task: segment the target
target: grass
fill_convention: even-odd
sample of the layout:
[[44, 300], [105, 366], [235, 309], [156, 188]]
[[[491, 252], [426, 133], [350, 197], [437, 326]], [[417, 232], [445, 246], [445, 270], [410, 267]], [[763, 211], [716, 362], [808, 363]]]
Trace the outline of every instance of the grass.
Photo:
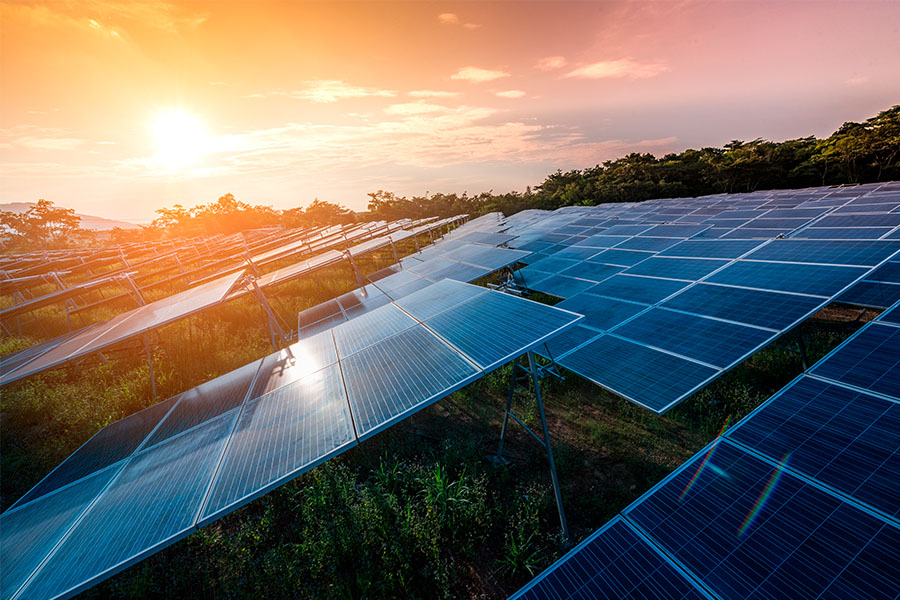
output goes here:
[[[510, 369], [505, 366], [438, 403], [88, 591], [86, 598], [176, 597], [357, 598], [505, 598], [569, 548], [562, 540], [544, 452], [516, 423], [510, 423], [504, 449], [505, 465], [490, 460], [496, 452]], [[802, 371], [797, 354], [771, 345], [666, 415], [657, 417], [573, 375], [544, 381], [543, 395], [573, 543], [584, 538], [709, 442], [729, 416], [734, 423]], [[147, 364], [134, 344], [111, 354], [111, 360], [43, 373], [4, 388], [0, 403], [3, 436], [0, 445], [2, 507], [7, 507], [102, 426], [153, 403]], [[151, 339], [159, 398], [170, 396], [271, 352], [261, 308], [248, 296], [155, 331]], [[301, 310], [357, 286], [349, 268], [332, 268], [278, 287], [271, 303], [288, 323]], [[811, 363], [860, 327], [854, 312], [838, 307], [823, 311], [803, 327]], [[523, 391], [516, 394], [515, 409], [526, 422], [539, 429], [533, 392]], [[359, 265], [369, 273], [394, 262], [389, 250]], [[14, 349], [27, 342], [3, 337], [0, 346]]]

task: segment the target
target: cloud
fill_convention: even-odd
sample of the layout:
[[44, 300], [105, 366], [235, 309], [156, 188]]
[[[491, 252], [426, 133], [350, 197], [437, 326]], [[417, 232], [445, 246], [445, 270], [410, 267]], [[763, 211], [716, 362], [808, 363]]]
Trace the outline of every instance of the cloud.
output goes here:
[[844, 84], [851, 86], [858, 86], [866, 83], [869, 81], [869, 77], [864, 75], [856, 75], [846, 80]]
[[459, 19], [457, 14], [451, 13], [442, 13], [438, 15], [438, 21], [444, 24], [454, 25], [459, 24]]
[[511, 76], [507, 72], [495, 70], [484, 69], [476, 67], [468, 66], [460, 69], [452, 75], [450, 79], [468, 81], [472, 83], [479, 83], [491, 81]]
[[416, 98], [445, 98], [456, 97], [460, 95], [459, 92], [444, 91], [438, 90], [415, 90], [408, 92], [408, 96]]
[[639, 63], [629, 58], [610, 61], [602, 61], [582, 66], [566, 74], [565, 77], [570, 78], [600, 79], [607, 78], [649, 78], [670, 70], [667, 65], [659, 63]]
[[411, 103], [404, 103], [391, 105], [384, 109], [384, 113], [392, 115], [414, 115], [434, 113], [449, 110], [446, 106], [439, 105], [422, 102], [415, 102]]
[[549, 56], [541, 59], [535, 64], [535, 68], [543, 71], [547, 71], [559, 69], [564, 67], [569, 63], [564, 56]]
[[508, 90], [502, 91], [495, 92], [495, 95], [502, 98], [515, 99], [523, 97], [526, 95], [526, 92], [521, 90]]
[[333, 103], [342, 100], [367, 97], [392, 97], [397, 95], [395, 91], [371, 87], [356, 86], [339, 80], [312, 80], [302, 89], [288, 92], [280, 91], [273, 92], [273, 95], [289, 96], [291, 98], [319, 103]]
[[469, 22], [469, 23], [462, 24], [465, 29], [473, 30], [481, 28], [482, 26], [483, 25]]

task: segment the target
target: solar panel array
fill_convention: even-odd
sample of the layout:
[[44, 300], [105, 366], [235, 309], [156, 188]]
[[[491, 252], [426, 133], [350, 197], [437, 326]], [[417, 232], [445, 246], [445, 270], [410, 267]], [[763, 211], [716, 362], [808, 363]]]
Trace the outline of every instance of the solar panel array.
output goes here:
[[[896, 274], [900, 252], [899, 185], [880, 185], [774, 192], [592, 207], [568, 207], [543, 216], [531, 211], [519, 221], [516, 214], [507, 220], [509, 234], [519, 234], [509, 245], [534, 252], [516, 274], [521, 287], [566, 299], [557, 306], [585, 314], [585, 322], [550, 343], [542, 353], [560, 365], [640, 405], [662, 414], [800, 323], [835, 299], [848, 301], [873, 280], [884, 281]], [[882, 287], [900, 290], [900, 284], [880, 283]], [[892, 295], [879, 291], [883, 302]]]
[[865, 327], [716, 440], [520, 591], [513, 598], [814, 598], [896, 599], [900, 593], [900, 576], [896, 558], [900, 543], [900, 317], [900, 304]]
[[[570, 312], [463, 283], [446, 280], [314, 336], [105, 427], [0, 516], [0, 557], [3, 565], [2, 598], [52, 598], [72, 595], [144, 558], [351, 447], [571, 327], [581, 317]], [[487, 344], [482, 336], [487, 332], [494, 334]]]

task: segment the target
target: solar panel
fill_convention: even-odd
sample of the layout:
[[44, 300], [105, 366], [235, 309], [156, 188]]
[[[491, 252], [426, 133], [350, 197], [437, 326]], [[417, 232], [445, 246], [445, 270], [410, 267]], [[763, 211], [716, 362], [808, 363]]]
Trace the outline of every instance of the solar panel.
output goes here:
[[709, 282], [760, 289], [823, 296], [833, 296], [866, 273], [868, 268], [858, 267], [766, 262], [753, 262], [741, 260], [726, 267], [708, 278]]
[[612, 248], [599, 253], [592, 257], [592, 261], [613, 265], [627, 267], [635, 265], [651, 257], [653, 253], [647, 251], [629, 250], [621, 250], [617, 248]]
[[775, 261], [866, 266], [873, 267], [900, 250], [900, 242], [886, 241], [831, 241], [788, 239], [772, 241], [745, 257], [750, 260], [770, 260]]
[[900, 496], [895, 491], [900, 478], [900, 404], [881, 398], [809, 377], [804, 375], [768, 401], [749, 418], [730, 430], [726, 436], [776, 461], [790, 455], [790, 467], [895, 518], [900, 514]]
[[686, 395], [716, 377], [720, 373], [717, 369], [610, 335], [605, 335], [556, 360], [560, 365], [603, 387], [655, 412], [664, 412]]
[[654, 304], [663, 300], [687, 286], [687, 282], [631, 275], [617, 274], [599, 283], [588, 291], [596, 295], [601, 295], [618, 299], [647, 304]]
[[541, 292], [561, 298], [565, 298], [570, 297], [586, 290], [594, 286], [597, 282], [579, 278], [560, 275], [550, 275], [549, 277], [543, 278], [529, 284], [530, 290]]
[[687, 258], [652, 257], [631, 268], [627, 269], [624, 274], [641, 275], [691, 281], [699, 280], [727, 264], [727, 260]]
[[618, 326], [613, 330], [617, 335], [645, 345], [654, 347], [720, 368], [726, 368], [768, 342], [774, 336], [771, 331], [660, 308], [653, 308]]
[[363, 349], [385, 337], [417, 325], [416, 321], [405, 312], [395, 305], [390, 304], [345, 323], [339, 325], [333, 329], [334, 338], [339, 355], [343, 357]]
[[763, 327], [781, 330], [787, 329], [821, 306], [822, 300], [816, 297], [735, 287], [701, 282], [666, 300], [661, 306], [707, 316], [714, 317]]
[[594, 598], [614, 600], [623, 599], [698, 600], [711, 597], [692, 583], [681, 569], [644, 539], [627, 521], [617, 517], [595, 533], [512, 597], [511, 600], [536, 600], [550, 598], [561, 600]]
[[812, 369], [811, 374], [867, 390], [900, 399], [900, 328], [876, 322], [868, 326], [846, 342]]
[[194, 523], [215, 468], [221, 448], [228, 436], [236, 410], [134, 456], [96, 500], [18, 598], [48, 598], [77, 593], [99, 580], [123, 569], [153, 552], [155, 547], [181, 538], [194, 531]]
[[[900, 577], [893, 565], [894, 548], [900, 547], [900, 529], [789, 473], [782, 464], [764, 461], [723, 440], [706, 456], [699, 454], [623, 513], [665, 551], [721, 598], [824, 597], [894, 598], [900, 586]], [[791, 458], [780, 457], [789, 465]]]
[[338, 365], [332, 364], [250, 401], [243, 409], [217, 474], [200, 521], [201, 526], [265, 493], [357, 443]]
[[561, 302], [555, 306], [586, 316], [581, 325], [593, 328], [599, 331], [605, 331], [636, 315], [647, 308], [647, 305], [613, 299], [589, 293], [581, 293]]

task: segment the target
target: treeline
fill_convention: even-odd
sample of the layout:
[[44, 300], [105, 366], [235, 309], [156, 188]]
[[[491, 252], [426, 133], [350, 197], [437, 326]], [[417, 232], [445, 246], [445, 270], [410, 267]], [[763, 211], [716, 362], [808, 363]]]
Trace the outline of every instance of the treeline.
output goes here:
[[642, 201], [659, 198], [690, 197], [721, 193], [749, 192], [767, 189], [785, 189], [844, 184], [856, 184], [900, 179], [900, 168], [897, 161], [900, 150], [900, 104], [861, 123], [848, 122], [826, 139], [808, 137], [778, 142], [757, 139], [752, 141], [733, 140], [721, 148], [690, 149], [658, 158], [651, 154], [636, 153], [589, 168], [551, 174], [533, 190], [503, 194], [484, 193], [474, 196], [451, 194], [438, 194], [405, 198], [383, 191], [369, 193], [369, 218], [394, 219], [404, 217], [449, 216], [463, 212], [475, 215], [498, 210], [507, 215], [533, 208], [552, 210], [563, 206]]
[[[733, 140], [721, 148], [690, 149], [658, 158], [648, 153], [635, 153], [585, 169], [553, 173], [532, 190], [499, 194], [484, 192], [476, 195], [435, 193], [407, 198], [385, 190], [369, 193], [368, 212], [355, 213], [340, 205], [316, 199], [310, 206], [281, 210], [268, 206], [250, 205], [227, 193], [214, 202], [187, 208], [180, 205], [157, 210], [158, 217], [148, 226], [132, 230], [113, 230], [108, 238], [112, 243], [237, 232], [268, 226], [307, 227], [373, 220], [395, 220], [403, 218], [447, 217], [465, 213], [474, 216], [496, 211], [509, 215], [527, 209], [553, 210], [563, 206], [642, 201], [652, 199], [847, 184], [856, 184], [900, 179], [900, 105], [896, 105], [861, 123], [848, 122], [827, 138], [808, 137], [777, 142], [758, 139], [751, 141]], [[23, 217], [1, 213], [6, 248], [19, 250], [96, 243], [92, 233], [79, 229], [74, 211], [54, 207], [43, 199], [34, 213]]]

